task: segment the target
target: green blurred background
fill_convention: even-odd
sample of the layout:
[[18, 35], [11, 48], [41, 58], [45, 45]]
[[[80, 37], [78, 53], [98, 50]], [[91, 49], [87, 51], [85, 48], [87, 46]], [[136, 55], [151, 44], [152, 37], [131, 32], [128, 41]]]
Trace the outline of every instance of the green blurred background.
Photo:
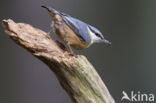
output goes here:
[[[156, 94], [156, 84], [155, 80], [156, 76], [156, 46], [155, 48], [156, 40], [156, 0], [0, 0], [0, 20], [6, 19], [10, 18], [17, 22], [24, 22], [32, 25], [45, 31], [49, 31], [50, 27], [51, 19], [48, 13], [43, 8], [39, 7], [44, 4], [49, 5], [70, 15], [86, 22], [98, 28], [103, 33], [105, 37], [112, 42], [112, 47], [107, 47], [103, 44], [96, 44], [87, 49], [80, 51], [74, 51], [78, 54], [86, 55], [89, 60], [94, 66], [103, 80], [117, 103], [120, 103], [121, 98], [123, 90], [129, 93], [132, 91], [144, 93], [152, 93]], [[35, 58], [29, 53], [24, 49], [14, 43], [4, 32], [2, 26], [0, 28], [0, 98], [0, 103], [72, 103], [68, 96], [59, 84], [54, 74], [50, 71], [48, 67], [39, 60]]]

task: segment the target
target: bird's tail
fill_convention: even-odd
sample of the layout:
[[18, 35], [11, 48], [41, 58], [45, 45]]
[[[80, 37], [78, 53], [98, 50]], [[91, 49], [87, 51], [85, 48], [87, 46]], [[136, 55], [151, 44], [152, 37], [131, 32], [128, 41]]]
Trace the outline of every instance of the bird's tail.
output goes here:
[[59, 12], [53, 8], [50, 8], [52, 7], [42, 5], [41, 7], [45, 8], [47, 11], [48, 9], [48, 11], [52, 17], [53, 17], [58, 14], [59, 14]]

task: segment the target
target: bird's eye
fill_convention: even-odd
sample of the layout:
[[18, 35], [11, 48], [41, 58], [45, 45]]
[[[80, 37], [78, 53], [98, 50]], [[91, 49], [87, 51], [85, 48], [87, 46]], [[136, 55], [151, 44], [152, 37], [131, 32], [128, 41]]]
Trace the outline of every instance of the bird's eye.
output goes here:
[[102, 39], [104, 38], [102, 37], [101, 36], [101, 35], [97, 33], [95, 33], [95, 35]]

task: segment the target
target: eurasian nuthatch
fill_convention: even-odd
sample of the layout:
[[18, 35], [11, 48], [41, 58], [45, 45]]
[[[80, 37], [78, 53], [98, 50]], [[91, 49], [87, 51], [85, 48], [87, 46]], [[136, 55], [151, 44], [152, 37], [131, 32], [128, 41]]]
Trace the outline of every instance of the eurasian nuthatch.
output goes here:
[[52, 23], [52, 31], [62, 40], [67, 44], [70, 50], [70, 53], [73, 54], [71, 47], [75, 48], [76, 49], [80, 50], [84, 49], [88, 47], [92, 44], [94, 43], [98, 43], [102, 42], [108, 45], [109, 45], [112, 43], [107, 40], [106, 40], [100, 31], [94, 27], [88, 24], [84, 23], [84, 22], [72, 17], [69, 15], [62, 12], [60, 12], [50, 7], [45, 6], [41, 6], [46, 9], [47, 9], [49, 13], [53, 20]]

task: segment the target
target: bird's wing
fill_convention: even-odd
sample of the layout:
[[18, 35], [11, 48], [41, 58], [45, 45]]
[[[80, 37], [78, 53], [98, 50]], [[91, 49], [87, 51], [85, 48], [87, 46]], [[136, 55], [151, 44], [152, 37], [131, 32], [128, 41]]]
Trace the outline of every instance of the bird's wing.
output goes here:
[[88, 32], [88, 25], [85, 23], [79, 20], [68, 15], [64, 13], [61, 13], [62, 17], [62, 18], [67, 25], [73, 30], [76, 35], [80, 37], [82, 41], [89, 43], [91, 42], [91, 38]]

